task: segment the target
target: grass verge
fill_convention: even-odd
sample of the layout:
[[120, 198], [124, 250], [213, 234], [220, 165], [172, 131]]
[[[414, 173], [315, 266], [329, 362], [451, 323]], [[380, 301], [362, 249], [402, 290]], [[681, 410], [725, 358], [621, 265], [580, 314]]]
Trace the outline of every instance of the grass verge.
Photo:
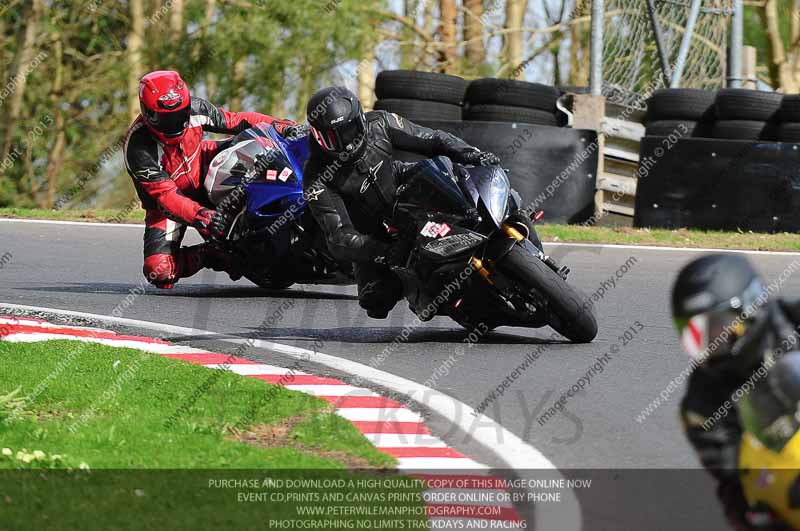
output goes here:
[[129, 209], [100, 209], [78, 210], [63, 209], [55, 210], [49, 209], [0, 207], [0, 218], [40, 219], [45, 220], [98, 222], [125, 223], [144, 223], [144, 212], [141, 208]]
[[[670, 246], [696, 248], [712, 248], [740, 250], [789, 251], [800, 251], [800, 235], [789, 233], [765, 234], [767, 233], [708, 231], [689, 229], [638, 229], [630, 227], [590, 227], [575, 225], [544, 224], [537, 226], [543, 241], [561, 242], [639, 245]], [[101, 222], [143, 223], [143, 211], [137, 209], [131, 212], [110, 209], [92, 210], [61, 210], [0, 208], [0, 217], [16, 218]]]
[[764, 233], [708, 231], [692, 229], [640, 229], [628, 227], [590, 227], [567, 225], [551, 225], [545, 224], [536, 227], [544, 241], [583, 243], [641, 245], [666, 246], [696, 248], [709, 248], [741, 250], [788, 251], [800, 251], [800, 235], [788, 233], [768, 234]]
[[[12, 528], [44, 529], [59, 521], [58, 529], [133, 529], [152, 528], [189, 529], [252, 528], [256, 521], [261, 529], [269, 521], [301, 519], [299, 500], [269, 500], [269, 494], [293, 492], [291, 488], [274, 489], [274, 478], [313, 480], [303, 501], [316, 506], [340, 507], [341, 503], [320, 498], [332, 489], [322, 487], [320, 481], [391, 477], [404, 483], [391, 489], [371, 488], [367, 492], [420, 492], [416, 481], [369, 468], [392, 467], [395, 459], [377, 451], [349, 422], [334, 414], [327, 402], [260, 381], [225, 372], [172, 423], [165, 422], [192, 397], [195, 390], [214, 373], [204, 367], [138, 351], [70, 341], [50, 341], [41, 343], [18, 344], [0, 342], [0, 359], [4, 360], [0, 382], [0, 503], [5, 502], [3, 520]], [[404, 501], [414, 522], [425, 517], [414, 512], [421, 502], [410, 494]], [[369, 518], [376, 524], [376, 514], [345, 514], [334, 516], [343, 522]], [[358, 493], [358, 484], [337, 483], [339, 492]], [[369, 504], [377, 510], [386, 505], [385, 498], [372, 498]], [[331, 520], [318, 528], [346, 528]], [[102, 513], [103, 519], [89, 518]]]

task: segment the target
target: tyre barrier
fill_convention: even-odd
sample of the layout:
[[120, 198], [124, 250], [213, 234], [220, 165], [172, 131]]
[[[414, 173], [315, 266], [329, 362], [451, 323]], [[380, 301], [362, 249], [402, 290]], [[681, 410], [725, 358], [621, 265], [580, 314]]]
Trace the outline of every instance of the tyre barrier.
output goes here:
[[646, 136], [664, 136], [677, 135], [681, 137], [707, 137], [711, 135], [712, 125], [714, 121], [716, 92], [699, 89], [662, 89], [654, 92], [647, 102], [647, 111], [645, 117]]
[[716, 115], [719, 120], [741, 120], [767, 122], [772, 121], [776, 116], [782, 102], [783, 95], [778, 93], [736, 88], [720, 89], [717, 94], [715, 102]]
[[468, 82], [460, 77], [445, 74], [406, 70], [391, 70], [380, 72], [376, 78], [375, 87], [375, 93], [378, 100], [385, 99], [407, 99], [437, 102], [458, 106], [463, 104]]
[[[800, 96], [794, 95], [785, 96], [780, 93], [734, 88], [715, 91], [696, 89], [662, 89], [653, 93], [647, 104], [648, 108], [645, 120], [646, 136], [669, 136], [674, 133], [681, 137], [693, 137], [740, 140], [771, 140], [795, 142], [798, 137], [794, 123], [800, 123]], [[793, 124], [784, 128], [783, 124]]]
[[680, 139], [671, 144], [664, 138], [650, 136], [642, 139], [640, 147], [640, 165], [637, 171], [638, 181], [635, 204], [634, 227], [678, 228], [687, 227], [711, 230], [749, 230], [761, 232], [797, 232], [800, 228], [800, 145], [787, 143], [691, 138]]
[[424, 120], [453, 120], [457, 121], [461, 120], [462, 110], [460, 106], [444, 103], [431, 101], [410, 99], [382, 99], [375, 102], [374, 108], [377, 110], [383, 110], [394, 113], [414, 122], [418, 122]]
[[464, 120], [473, 121], [510, 122], [510, 123], [519, 122], [542, 125], [555, 126], [559, 125], [555, 113], [550, 112], [537, 109], [506, 105], [492, 104], [476, 104], [465, 108], [463, 115]]
[[564, 87], [560, 88], [510, 79], [485, 78], [468, 82], [460, 77], [437, 73], [402, 70], [391, 70], [378, 73], [375, 86], [376, 101], [374, 108], [395, 113], [415, 122], [427, 120], [449, 120], [485, 121], [511, 123], [519, 122], [549, 126], [566, 125], [566, 116], [558, 110], [556, 104], [560, 96], [567, 92], [584, 92], [586, 87]]
[[462, 78], [445, 74], [405, 70], [381, 71], [376, 78], [375, 87], [376, 101], [373, 109], [395, 113], [414, 122], [425, 120], [461, 120], [463, 102], [468, 83]]

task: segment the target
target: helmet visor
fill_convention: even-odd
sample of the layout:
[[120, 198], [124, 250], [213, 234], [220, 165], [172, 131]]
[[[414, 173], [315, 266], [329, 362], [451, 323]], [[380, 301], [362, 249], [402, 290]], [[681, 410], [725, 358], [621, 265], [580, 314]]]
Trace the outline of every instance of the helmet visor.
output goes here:
[[365, 128], [362, 119], [357, 119], [338, 129], [337, 132], [341, 143], [345, 151], [351, 152], [356, 150], [360, 146], [364, 136]]
[[312, 126], [311, 131], [317, 143], [324, 151], [335, 152], [341, 151], [341, 146], [334, 131], [329, 129], [325, 130], [319, 130]]
[[704, 359], [705, 355], [704, 353], [708, 345], [708, 335], [707, 316], [704, 314], [700, 314], [688, 319], [676, 319], [675, 321], [683, 348], [688, 353], [689, 357], [695, 360], [700, 361]]
[[708, 311], [684, 319], [676, 318], [675, 322], [679, 333], [682, 345], [691, 358], [698, 362], [728, 354], [733, 340], [741, 334], [743, 323], [740, 311], [734, 308], [728, 307]]
[[326, 151], [339, 153], [344, 152], [354, 152], [360, 147], [363, 141], [366, 130], [363, 115], [344, 125], [335, 129], [321, 129], [311, 126], [311, 132], [319, 146]]
[[156, 130], [168, 137], [176, 137], [181, 135], [184, 131], [189, 122], [190, 110], [189, 105], [184, 108], [176, 111], [165, 112], [153, 111], [147, 110], [144, 114], [150, 125]]

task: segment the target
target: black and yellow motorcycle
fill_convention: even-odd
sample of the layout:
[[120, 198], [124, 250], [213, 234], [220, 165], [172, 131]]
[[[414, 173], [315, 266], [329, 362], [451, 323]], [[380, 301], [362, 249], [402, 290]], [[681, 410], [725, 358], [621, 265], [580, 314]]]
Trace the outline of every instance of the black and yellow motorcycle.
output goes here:
[[789, 352], [772, 364], [767, 376], [759, 380], [753, 389], [739, 400], [738, 408], [744, 429], [739, 452], [740, 478], [745, 496], [753, 512], [763, 518], [776, 520], [763, 527], [769, 529], [791, 529], [800, 530], [800, 352]]

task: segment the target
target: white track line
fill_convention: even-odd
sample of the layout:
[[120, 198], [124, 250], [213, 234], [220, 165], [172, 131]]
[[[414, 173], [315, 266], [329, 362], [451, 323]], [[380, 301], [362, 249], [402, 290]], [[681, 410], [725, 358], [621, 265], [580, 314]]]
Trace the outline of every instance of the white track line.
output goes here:
[[[220, 369], [229, 371], [237, 374], [246, 376], [257, 375], [284, 375], [289, 372], [286, 368], [265, 364], [230, 364], [226, 365], [222, 364], [211, 364], [204, 366], [211, 369]], [[298, 375], [305, 375], [309, 373], [298, 371], [293, 371], [293, 374]]]
[[341, 408], [336, 410], [337, 414], [348, 420], [353, 421], [396, 422], [423, 422], [422, 417], [417, 413], [405, 408]]
[[[44, 312], [89, 319], [126, 326], [153, 330], [175, 335], [214, 336], [215, 340], [236, 344], [250, 343], [252, 347], [271, 350], [299, 360], [309, 361], [356, 376], [362, 380], [403, 395], [425, 408], [445, 418], [511, 469], [558, 469], [542, 453], [496, 422], [453, 397], [414, 381], [356, 362], [331, 355], [264, 340], [229, 338], [219, 339], [220, 333], [152, 322], [57, 309], [5, 303], [0, 302], [0, 306], [20, 310]], [[582, 518], [579, 500], [573, 490], [564, 493], [561, 504], [539, 504], [534, 510], [534, 529], [541, 530], [562, 529], [572, 531], [580, 531], [582, 527]], [[439, 466], [428, 458], [402, 458], [398, 460], [404, 469], [414, 469], [413, 462], [421, 463], [420, 459], [426, 459], [426, 466]], [[385, 446], [387, 434], [379, 434], [380, 446]], [[444, 465], [452, 466], [459, 459], [448, 458]]]
[[[404, 447], [438, 447], [430, 445], [436, 445], [442, 441], [429, 433], [423, 433], [427, 431], [427, 426], [423, 423], [416, 423], [420, 433], [396, 433], [391, 430], [392, 426], [376, 422], [376, 426], [363, 427], [358, 430], [363, 434], [370, 436], [377, 447], [381, 448]], [[391, 440], [382, 438], [385, 436], [392, 436]]]
[[410, 446], [422, 447], [431, 448], [445, 448], [448, 446], [440, 439], [432, 435], [416, 434], [417, 435], [408, 434], [374, 433], [376, 434], [365, 433], [364, 436], [375, 446], [379, 448], [392, 448]]
[[136, 228], [142, 229], [145, 225], [143, 224], [111, 223], [105, 222], [92, 222], [72, 221], [50, 220], [24, 219], [10, 218], [0, 218], [0, 223], [20, 223], [66, 225], [75, 225], [99, 227], [113, 227]]
[[343, 397], [347, 396], [360, 397], [366, 396], [379, 397], [380, 395], [364, 388], [356, 387], [349, 385], [330, 385], [308, 384], [288, 384], [284, 386], [287, 389], [302, 392], [316, 396], [324, 396]]
[[[704, 248], [678, 247], [645, 245], [615, 244], [575, 243], [567, 242], [554, 242], [544, 241], [545, 246], [562, 246], [596, 248], [629, 249], [655, 251], [712, 252], [726, 252], [762, 255], [789, 256], [800, 255], [800, 252], [780, 251], [767, 251], [751, 250]], [[144, 228], [144, 224], [132, 224], [97, 222], [66, 221], [7, 218], [0, 218], [0, 222], [15, 223], [31, 223], [77, 225], [107, 227]]]
[[488, 471], [490, 468], [469, 458], [435, 458], [421, 457], [405, 458], [401, 457], [396, 459], [398, 460], [397, 469], [409, 473], [430, 473], [431, 470], [437, 470], [441, 471], [448, 470], [461, 470], [473, 472], [475, 470]]

